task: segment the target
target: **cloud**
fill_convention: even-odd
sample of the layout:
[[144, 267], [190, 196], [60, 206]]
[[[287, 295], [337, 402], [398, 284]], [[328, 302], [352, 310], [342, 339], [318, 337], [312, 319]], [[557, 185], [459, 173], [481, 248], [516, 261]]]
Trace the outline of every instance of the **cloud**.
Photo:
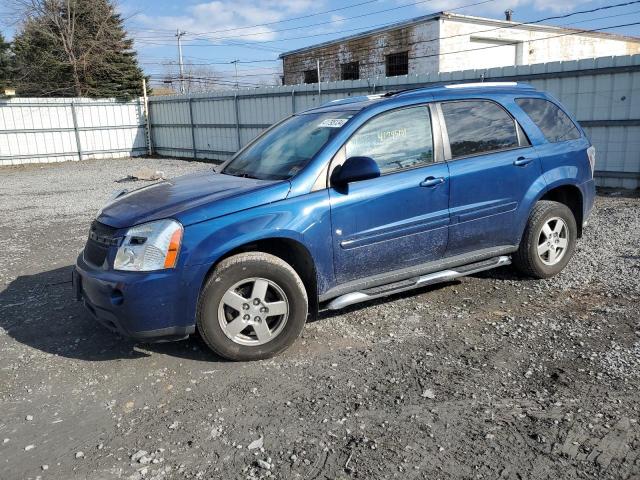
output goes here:
[[[136, 16], [136, 21], [144, 29], [165, 30], [170, 31], [179, 28], [194, 37], [211, 39], [213, 41], [224, 39], [236, 39], [244, 42], [272, 40], [278, 36], [275, 30], [280, 29], [281, 25], [271, 25], [248, 28], [254, 25], [280, 21], [296, 15], [303, 15], [324, 5], [322, 1], [306, 0], [217, 0], [209, 2], [200, 3], [187, 7], [185, 13], [175, 16], [156, 16], [145, 14]], [[239, 30], [220, 32], [220, 30], [241, 29]], [[141, 33], [142, 38], [149, 33]]]

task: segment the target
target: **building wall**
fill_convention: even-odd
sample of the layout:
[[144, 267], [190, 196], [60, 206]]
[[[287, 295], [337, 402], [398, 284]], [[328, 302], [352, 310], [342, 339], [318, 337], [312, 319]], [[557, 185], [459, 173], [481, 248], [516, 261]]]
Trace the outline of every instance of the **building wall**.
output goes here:
[[358, 61], [360, 66], [360, 79], [369, 79], [386, 75], [385, 58], [386, 54], [409, 51], [409, 74], [422, 74], [529, 64], [611, 56], [631, 55], [640, 53], [640, 43], [594, 35], [566, 35], [566, 31], [549, 29], [544, 27], [506, 28], [507, 22], [488, 20], [479, 24], [477, 19], [455, 17], [428, 20], [422, 23], [339, 43], [329, 45], [285, 57], [283, 61], [284, 83], [288, 85], [304, 83], [304, 70], [316, 69], [316, 60], [320, 59], [320, 82], [341, 80], [340, 64]]
[[283, 60], [284, 83], [287, 85], [304, 83], [304, 70], [316, 69], [316, 61], [320, 58], [320, 82], [341, 80], [341, 71], [340, 64], [358, 61], [360, 66], [360, 79], [373, 78], [377, 76], [385, 76], [385, 58], [387, 54], [409, 51], [409, 74], [415, 74], [438, 71], [438, 41], [431, 41], [439, 37], [439, 23], [436, 19], [423, 23], [385, 32], [367, 37], [355, 39], [318, 48], [313, 50], [287, 56]]
[[[518, 28], [499, 28], [506, 23], [500, 22], [482, 24], [458, 18], [447, 19], [443, 17], [440, 21], [440, 30], [441, 34], [439, 67], [441, 72], [454, 71], [470, 68], [476, 69], [516, 65], [522, 65], [608, 56], [634, 55], [640, 52], [640, 42], [631, 42], [618, 39], [605, 38], [601, 36], [575, 35], [566, 35], [566, 32], [541, 28], [537, 30]], [[476, 48], [476, 51], [464, 51]]]

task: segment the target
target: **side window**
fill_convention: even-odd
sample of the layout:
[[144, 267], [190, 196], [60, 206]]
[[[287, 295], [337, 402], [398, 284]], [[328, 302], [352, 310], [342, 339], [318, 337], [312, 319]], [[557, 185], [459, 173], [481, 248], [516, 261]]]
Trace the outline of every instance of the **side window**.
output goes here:
[[581, 134], [567, 114], [552, 102], [543, 99], [527, 98], [520, 98], [515, 100], [518, 105], [531, 119], [541, 130], [548, 142], [555, 143], [580, 138]]
[[382, 174], [388, 173], [398, 170], [428, 164], [434, 161], [433, 141], [429, 109], [425, 107], [413, 107], [384, 113], [372, 119], [357, 131], [345, 145], [346, 153], [346, 158], [354, 156], [367, 156], [373, 158], [378, 165]]
[[477, 101], [459, 101], [445, 102], [441, 104], [449, 139], [452, 157], [456, 158], [499, 150], [518, 147], [519, 143], [514, 119], [501, 107], [490, 101]]

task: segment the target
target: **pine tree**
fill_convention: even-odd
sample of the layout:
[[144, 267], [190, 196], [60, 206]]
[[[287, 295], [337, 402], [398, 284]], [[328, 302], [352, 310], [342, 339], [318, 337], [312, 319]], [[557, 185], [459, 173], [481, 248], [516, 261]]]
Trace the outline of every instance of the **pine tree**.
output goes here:
[[9, 43], [5, 42], [3, 35], [0, 32], [0, 95], [3, 92], [5, 87], [10, 87], [13, 74], [13, 59], [12, 57]]
[[121, 16], [117, 13], [111, 0], [28, 0], [29, 9], [19, 31], [14, 40], [14, 47], [16, 70], [16, 84], [19, 94], [31, 96], [79, 96], [129, 98], [141, 95], [143, 74], [138, 64], [132, 41], [127, 36]]

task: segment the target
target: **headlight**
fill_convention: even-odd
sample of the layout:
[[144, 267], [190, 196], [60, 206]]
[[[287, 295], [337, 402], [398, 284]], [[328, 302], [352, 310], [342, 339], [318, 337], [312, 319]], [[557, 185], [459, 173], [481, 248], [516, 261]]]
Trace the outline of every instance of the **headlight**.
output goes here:
[[131, 271], [149, 271], [167, 269], [175, 267], [180, 249], [183, 233], [183, 226], [176, 221], [167, 219], [147, 223], [130, 228], [117, 252], [113, 269]]

